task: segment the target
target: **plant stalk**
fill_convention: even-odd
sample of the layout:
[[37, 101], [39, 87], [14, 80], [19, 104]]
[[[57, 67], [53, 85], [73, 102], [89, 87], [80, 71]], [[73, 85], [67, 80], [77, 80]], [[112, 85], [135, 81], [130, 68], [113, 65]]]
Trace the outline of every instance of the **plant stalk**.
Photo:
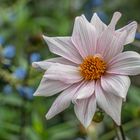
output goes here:
[[118, 140], [126, 140], [125, 134], [123, 128], [121, 124], [120, 126], [116, 125], [116, 124], [114, 121], [114, 125], [117, 137]]

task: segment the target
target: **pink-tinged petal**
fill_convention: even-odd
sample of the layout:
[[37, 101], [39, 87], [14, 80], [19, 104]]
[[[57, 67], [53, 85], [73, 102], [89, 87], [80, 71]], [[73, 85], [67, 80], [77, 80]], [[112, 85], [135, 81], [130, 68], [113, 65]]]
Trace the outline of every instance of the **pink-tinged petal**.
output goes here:
[[32, 67], [33, 67], [40, 70], [47, 70], [52, 64], [52, 62], [49, 62], [46, 60], [43, 61], [35, 62], [32, 63]]
[[95, 26], [93, 27], [95, 27], [97, 36], [99, 36], [105, 29], [106, 31], [107, 25], [103, 23], [96, 13], [94, 13], [91, 19], [91, 24]]
[[134, 41], [135, 35], [137, 28], [137, 23], [138, 22], [134, 21], [132, 22], [120, 29], [116, 30], [116, 33], [120, 33], [118, 35], [122, 32], [125, 31], [127, 31], [127, 37], [125, 41], [124, 45], [128, 44]]
[[101, 54], [103, 58], [104, 58], [106, 62], [119, 53], [122, 52], [124, 43], [126, 38], [126, 31], [124, 31], [124, 32], [119, 35], [121, 36], [116, 36], [114, 31], [113, 31], [108, 28], [108, 29], [104, 31], [100, 37], [99, 37], [97, 45], [97, 53]]
[[32, 65], [33, 67], [39, 69], [43, 70], [47, 70], [50, 66], [56, 63], [58, 63], [68, 65], [76, 66], [78, 65], [62, 57], [55, 57], [57, 58], [53, 58], [42, 61], [37, 62], [33, 62]]
[[110, 93], [106, 93], [101, 87], [100, 81], [97, 81], [96, 83], [96, 87], [95, 91], [97, 103], [100, 108], [105, 111], [108, 115], [112, 117], [112, 118], [116, 123], [118, 125], [122, 124], [121, 123], [121, 113], [122, 101], [123, 99]]
[[113, 15], [112, 19], [109, 25], [108, 26], [110, 29], [115, 30], [115, 27], [117, 23], [121, 17], [121, 13], [119, 12], [115, 12]]
[[89, 126], [92, 120], [96, 110], [96, 101], [95, 94], [94, 94], [90, 97], [85, 99], [79, 100], [77, 102], [74, 106], [75, 113], [77, 117], [84, 126], [86, 128]]
[[107, 73], [117, 74], [128, 75], [135, 75], [140, 74], [140, 55], [138, 53], [130, 51], [126, 51], [126, 52], [121, 53], [114, 57], [108, 64], [108, 68]]
[[49, 80], [43, 77], [43, 79], [42, 79], [38, 88], [34, 94], [34, 96], [51, 96], [58, 93], [62, 91], [70, 86], [71, 86], [71, 84], [67, 84], [60, 81]]
[[63, 57], [68, 60], [73, 62], [79, 64], [82, 62], [82, 58], [77, 50], [73, 44], [70, 37], [51, 37], [43, 36], [44, 39], [47, 43], [51, 52], [58, 55]]
[[75, 102], [79, 99], [83, 99], [88, 98], [94, 93], [95, 87], [95, 81], [83, 81], [83, 85], [81, 86], [77, 92], [73, 101], [74, 102]]
[[72, 41], [75, 45], [75, 46], [83, 58], [88, 57], [86, 56], [91, 55], [95, 54], [96, 46], [96, 40], [97, 40], [95, 27], [91, 25], [92, 24], [88, 22], [84, 15], [83, 15], [79, 17], [76, 17], [72, 36]]
[[103, 89], [106, 93], [110, 93], [125, 99], [130, 85], [130, 80], [128, 76], [118, 75], [113, 75], [107, 74], [109, 75], [102, 76], [101, 79], [101, 85]]
[[49, 110], [46, 116], [47, 119], [51, 119], [53, 117], [67, 108], [68, 108], [72, 100], [74, 95], [78, 89], [80, 87], [81, 83], [76, 83], [78, 84], [75, 84], [71, 86], [64, 91], [58, 96]]
[[58, 63], [66, 65], [78, 66], [79, 65], [66, 59], [62, 57], [55, 57], [57, 58], [53, 58], [46, 60], [46, 61], [54, 63]]
[[103, 31], [101, 35], [100, 35], [98, 39], [97, 44], [96, 52], [102, 55], [102, 56], [105, 60], [106, 62], [119, 53], [122, 52], [124, 43], [126, 39], [127, 35], [127, 32], [125, 30], [121, 33], [118, 36], [115, 31], [115, 27], [117, 23], [121, 16], [121, 13], [117, 12], [116, 11], [113, 15], [112, 19], [110, 23], [106, 29], [106, 30]]
[[49, 67], [44, 76], [45, 77], [52, 80], [57, 80], [61, 81], [65, 83], [76, 83], [82, 80], [83, 78], [80, 74], [79, 69], [78, 67], [67, 65], [65, 65], [57, 63], [56, 64], [51, 66], [52, 67]]

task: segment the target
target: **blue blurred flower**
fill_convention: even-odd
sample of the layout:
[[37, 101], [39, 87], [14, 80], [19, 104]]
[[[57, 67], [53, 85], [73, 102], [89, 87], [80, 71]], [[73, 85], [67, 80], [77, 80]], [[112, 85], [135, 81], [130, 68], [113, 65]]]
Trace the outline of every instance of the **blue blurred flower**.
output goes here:
[[13, 90], [12, 86], [7, 84], [7, 85], [4, 86], [3, 91], [5, 94], [11, 94]]
[[2, 36], [0, 36], [0, 45], [3, 45], [5, 41], [4, 37]]
[[90, 20], [93, 14], [94, 9], [98, 7], [98, 6], [102, 6], [103, 2], [103, 0], [89, 0], [85, 6], [84, 5], [85, 15], [88, 20]]
[[98, 15], [102, 21], [106, 23], [108, 20], [108, 16], [102, 11], [97, 12]]
[[16, 50], [14, 46], [12, 45], [8, 45], [4, 48], [3, 53], [4, 57], [8, 58], [9, 59], [13, 58], [15, 56]]
[[24, 96], [24, 86], [18, 86], [17, 89], [18, 93], [19, 91], [20, 96]]
[[140, 40], [140, 33], [136, 33], [135, 38], [136, 39]]
[[91, 0], [92, 6], [99, 6], [103, 4], [103, 0]]
[[14, 76], [18, 79], [22, 80], [26, 77], [27, 73], [25, 68], [21, 67], [18, 67], [13, 74], [13, 76]]
[[19, 86], [17, 89], [18, 93], [19, 91], [20, 96], [24, 97], [30, 100], [34, 99], [33, 98], [33, 94], [35, 90], [34, 89], [34, 88], [27, 86]]
[[39, 53], [32, 53], [30, 56], [30, 61], [31, 63], [34, 62], [42, 60], [41, 59], [41, 57]]
[[31, 87], [25, 87], [24, 92], [25, 90], [25, 95], [27, 99], [32, 99], [33, 98], [33, 94], [35, 90]]

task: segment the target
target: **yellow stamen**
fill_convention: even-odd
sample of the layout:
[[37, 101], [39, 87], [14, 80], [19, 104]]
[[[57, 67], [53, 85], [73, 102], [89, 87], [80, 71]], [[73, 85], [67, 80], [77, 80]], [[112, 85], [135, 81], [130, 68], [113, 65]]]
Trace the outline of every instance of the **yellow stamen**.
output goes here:
[[98, 56], [90, 56], [86, 57], [83, 61], [81, 65], [80, 63], [80, 72], [82, 76], [83, 76], [85, 80], [96, 80], [100, 78], [102, 74], [103, 75], [105, 73], [106, 69], [106, 64], [103, 60], [103, 59]]

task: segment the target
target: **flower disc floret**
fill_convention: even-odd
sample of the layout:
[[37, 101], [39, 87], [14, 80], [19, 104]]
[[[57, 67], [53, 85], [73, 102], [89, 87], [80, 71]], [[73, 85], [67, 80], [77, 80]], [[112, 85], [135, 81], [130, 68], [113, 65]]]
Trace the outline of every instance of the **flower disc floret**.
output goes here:
[[103, 59], [98, 56], [90, 56], [86, 57], [83, 61], [81, 65], [80, 63], [80, 72], [82, 76], [83, 76], [85, 80], [96, 80], [98, 79], [105, 73], [106, 69], [106, 64]]

